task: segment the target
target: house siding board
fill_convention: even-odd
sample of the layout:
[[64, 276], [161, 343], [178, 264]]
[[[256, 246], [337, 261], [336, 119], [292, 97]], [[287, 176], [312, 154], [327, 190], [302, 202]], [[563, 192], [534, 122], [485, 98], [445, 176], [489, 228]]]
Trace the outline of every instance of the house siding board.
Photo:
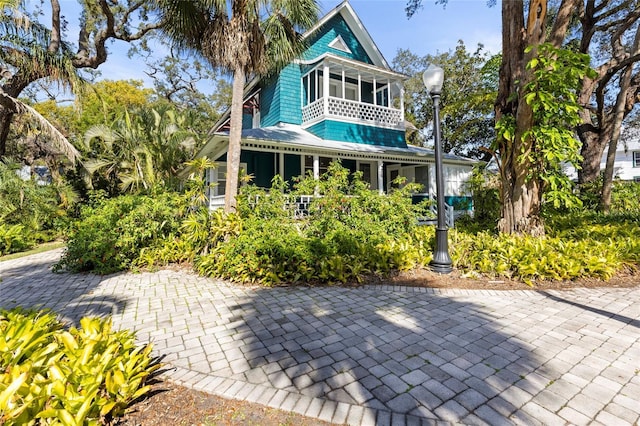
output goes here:
[[302, 123], [301, 98], [301, 74], [299, 65], [290, 64], [281, 71], [279, 79], [280, 81], [280, 121], [286, 123], [298, 125]]
[[301, 100], [301, 75], [299, 65], [291, 64], [284, 68], [276, 79], [268, 80], [263, 84], [260, 99], [261, 127], [275, 126], [279, 123], [286, 123], [298, 125], [302, 123]]
[[404, 132], [399, 130], [381, 128], [365, 125], [328, 120], [324, 120], [309, 127], [305, 130], [323, 139], [359, 143], [368, 145], [407, 148]]
[[280, 117], [280, 78], [266, 81], [263, 84], [260, 96], [260, 101], [261, 127], [273, 126], [278, 124]]
[[[369, 64], [373, 64], [373, 62], [364, 49], [344, 19], [341, 15], [337, 15], [332, 18], [322, 27], [308, 41], [309, 47], [303, 55], [303, 59], [313, 59], [327, 52], [340, 56]], [[348, 53], [341, 50], [332, 48], [328, 46], [339, 34], [345, 43], [352, 52]]]
[[253, 125], [253, 119], [252, 115], [248, 114], [243, 114], [242, 119], [242, 129], [251, 129]]

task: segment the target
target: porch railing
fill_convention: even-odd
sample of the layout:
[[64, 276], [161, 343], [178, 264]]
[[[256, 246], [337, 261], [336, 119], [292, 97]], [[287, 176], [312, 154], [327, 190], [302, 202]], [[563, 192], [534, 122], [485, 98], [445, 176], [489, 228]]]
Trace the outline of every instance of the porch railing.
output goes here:
[[340, 98], [332, 97], [327, 98], [323, 97], [307, 105], [302, 108], [303, 123], [309, 122], [319, 118], [325, 116], [325, 101], [328, 103], [326, 116], [351, 119], [373, 123], [380, 125], [394, 127], [400, 125], [403, 121], [401, 110], [393, 108], [382, 106]]
[[[309, 195], [287, 196], [283, 206], [283, 210], [291, 212], [292, 217], [296, 219], [302, 218], [308, 215], [310, 206], [313, 200], [322, 196]], [[450, 228], [454, 227], [455, 219], [459, 212], [456, 212], [452, 206], [445, 203], [445, 218], [447, 226]], [[419, 225], [436, 225], [437, 209], [434, 203], [429, 208], [434, 217], [418, 217], [417, 221]], [[210, 198], [209, 206], [212, 211], [224, 207], [224, 196], [215, 196]], [[434, 199], [430, 194], [414, 194], [423, 198]], [[259, 197], [257, 194], [254, 198], [249, 200], [250, 205], [258, 202]]]

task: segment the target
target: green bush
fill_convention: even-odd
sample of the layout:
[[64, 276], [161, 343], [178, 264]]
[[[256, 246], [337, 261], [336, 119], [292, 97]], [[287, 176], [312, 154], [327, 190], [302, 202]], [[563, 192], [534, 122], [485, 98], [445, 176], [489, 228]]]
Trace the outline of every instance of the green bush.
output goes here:
[[45, 312], [28, 312], [17, 309], [10, 311], [0, 311], [0, 424], [11, 425], [53, 424], [76, 425], [95, 425], [108, 423], [111, 418], [122, 415], [130, 403], [148, 392], [149, 387], [144, 384], [149, 375], [159, 367], [150, 358], [151, 346], [136, 346], [134, 335], [127, 331], [113, 331], [109, 320], [83, 318], [80, 322], [80, 328], [71, 328], [67, 332], [53, 314]]
[[98, 199], [93, 204], [82, 207], [79, 220], [73, 223], [69, 230], [66, 250], [61, 260], [57, 265], [58, 269], [67, 269], [75, 272], [92, 270], [103, 274], [128, 269], [140, 255], [143, 249], [158, 245], [177, 233], [180, 225], [179, 213], [182, 199], [178, 194], [168, 193], [161, 193], [154, 195], [126, 195], [110, 199]]
[[[640, 212], [640, 203], [637, 201], [640, 200], [640, 183], [627, 181], [614, 180], [612, 185], [611, 194], [611, 201], [610, 212], [622, 214], [627, 213], [636, 213]], [[579, 196], [583, 203], [584, 211], [589, 212], [598, 211], [600, 206], [600, 195], [602, 190], [603, 180], [602, 174], [598, 179], [593, 182], [584, 184], [579, 187]]]
[[15, 225], [10, 225], [0, 224], [0, 256], [3, 255], [26, 250], [32, 247], [35, 243], [31, 232], [27, 231], [24, 226], [19, 224]]
[[[361, 280], [365, 274], [385, 274], [391, 271], [408, 269], [427, 260], [429, 242], [415, 236], [427, 237], [427, 233], [417, 233], [416, 218], [427, 214], [427, 205], [412, 205], [410, 192], [417, 189], [413, 184], [384, 196], [371, 191], [358, 173], [352, 175], [338, 163], [333, 163], [318, 182], [309, 177], [298, 183], [292, 192], [286, 192], [285, 183], [276, 178], [270, 191], [249, 187], [244, 189], [238, 204], [239, 217], [234, 217], [233, 222], [241, 221], [234, 234], [226, 230], [208, 241], [216, 241], [210, 254], [196, 258], [196, 268], [200, 273], [241, 282], [256, 282], [266, 285], [297, 282], [335, 283]], [[290, 202], [300, 196], [310, 194], [317, 195], [309, 206], [307, 216], [295, 219]]]
[[505, 234], [495, 235], [484, 231], [474, 235], [454, 231], [451, 234], [451, 255], [455, 267], [465, 271], [471, 271], [492, 276], [504, 276], [530, 282], [537, 279], [570, 280], [583, 277], [593, 277], [608, 280], [623, 266], [624, 260], [620, 258], [620, 251], [615, 247], [608, 244], [592, 240], [578, 241], [556, 237], [537, 237], [509, 235]]
[[21, 251], [31, 248], [35, 244], [52, 240], [60, 236], [63, 228], [62, 224], [71, 210], [73, 204], [77, 199], [76, 195], [69, 186], [54, 182], [48, 185], [40, 185], [33, 179], [23, 180], [18, 174], [21, 165], [4, 158], [0, 163], [0, 222], [4, 227], [0, 232], [0, 254]]

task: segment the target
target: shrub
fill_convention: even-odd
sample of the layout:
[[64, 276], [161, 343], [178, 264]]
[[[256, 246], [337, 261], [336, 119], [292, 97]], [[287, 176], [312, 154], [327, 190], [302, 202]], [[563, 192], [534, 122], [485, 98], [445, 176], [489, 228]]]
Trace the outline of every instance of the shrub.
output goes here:
[[[270, 285], [286, 282], [315, 282], [328, 283], [358, 281], [367, 273], [384, 274], [396, 269], [407, 269], [424, 262], [428, 257], [426, 248], [429, 243], [419, 239], [427, 234], [417, 232], [416, 217], [424, 214], [425, 205], [411, 205], [410, 191], [417, 188], [411, 184], [384, 197], [370, 190], [359, 174], [352, 175], [338, 163], [333, 163], [320, 181], [307, 178], [298, 183], [292, 193], [288, 193], [281, 179], [275, 178], [270, 192], [250, 186], [244, 189], [238, 204], [239, 218], [235, 217], [232, 223], [238, 220], [242, 222], [236, 233], [230, 233], [228, 227], [217, 227], [224, 230], [215, 236], [212, 253], [196, 258], [195, 266], [200, 273], [241, 282], [255, 282]], [[309, 206], [307, 217], [295, 219], [287, 203], [299, 195], [317, 194]]]
[[43, 424], [90, 425], [105, 423], [112, 417], [122, 415], [129, 404], [150, 390], [144, 383], [149, 375], [159, 367], [152, 362], [150, 345], [136, 347], [134, 335], [127, 331], [112, 331], [110, 320], [83, 318], [80, 322], [80, 328], [65, 329], [52, 313], [15, 309], [11, 311], [0, 311], [0, 423], [7, 425]]
[[0, 224], [0, 256], [3, 255], [26, 250], [32, 247], [35, 243], [31, 232], [27, 231], [23, 225], [10, 225]]
[[471, 177], [466, 184], [468, 189], [472, 194], [474, 209], [473, 219], [468, 218], [464, 218], [465, 223], [473, 221], [477, 226], [492, 229], [496, 226], [501, 213], [501, 203], [499, 193], [499, 175], [492, 173], [481, 167], [475, 167]]
[[[65, 219], [77, 197], [73, 190], [68, 186], [57, 182], [47, 185], [40, 185], [33, 179], [22, 179], [18, 174], [20, 165], [6, 159], [0, 162], [0, 223], [7, 226], [0, 234], [0, 240], [3, 234], [10, 234], [15, 243], [11, 245], [11, 252], [26, 250], [39, 242], [52, 240], [60, 235], [62, 230], [61, 221]], [[0, 246], [0, 254], [4, 251]], [[17, 232], [21, 234], [18, 238]]]
[[157, 245], [177, 233], [180, 223], [176, 214], [180, 209], [181, 198], [178, 194], [168, 193], [161, 193], [153, 196], [141, 195], [126, 195], [110, 199], [98, 199], [92, 204], [81, 209], [79, 220], [72, 225], [68, 235], [67, 248], [57, 268], [64, 268], [75, 272], [92, 270], [98, 273], [109, 273], [129, 268], [140, 255], [143, 249]]

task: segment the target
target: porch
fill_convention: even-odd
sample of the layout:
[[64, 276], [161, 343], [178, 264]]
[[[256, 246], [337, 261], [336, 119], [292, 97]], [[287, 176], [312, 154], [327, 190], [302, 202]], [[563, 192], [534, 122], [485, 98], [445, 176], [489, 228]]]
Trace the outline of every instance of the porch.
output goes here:
[[[291, 195], [285, 197], [285, 201], [282, 209], [289, 212], [291, 217], [295, 219], [302, 219], [308, 215], [310, 207], [314, 200], [320, 198], [319, 196], [309, 195]], [[416, 217], [417, 225], [436, 225], [436, 220], [437, 214], [435, 200], [430, 194], [413, 194], [412, 201], [417, 203], [426, 199], [434, 201], [429, 207], [431, 215]], [[448, 227], [451, 228], [455, 226], [455, 218], [463, 214], [467, 214], [469, 212], [455, 211], [453, 206], [445, 203], [445, 220]], [[209, 196], [209, 206], [210, 210], [216, 210], [224, 207], [224, 195], [219, 196]]]

